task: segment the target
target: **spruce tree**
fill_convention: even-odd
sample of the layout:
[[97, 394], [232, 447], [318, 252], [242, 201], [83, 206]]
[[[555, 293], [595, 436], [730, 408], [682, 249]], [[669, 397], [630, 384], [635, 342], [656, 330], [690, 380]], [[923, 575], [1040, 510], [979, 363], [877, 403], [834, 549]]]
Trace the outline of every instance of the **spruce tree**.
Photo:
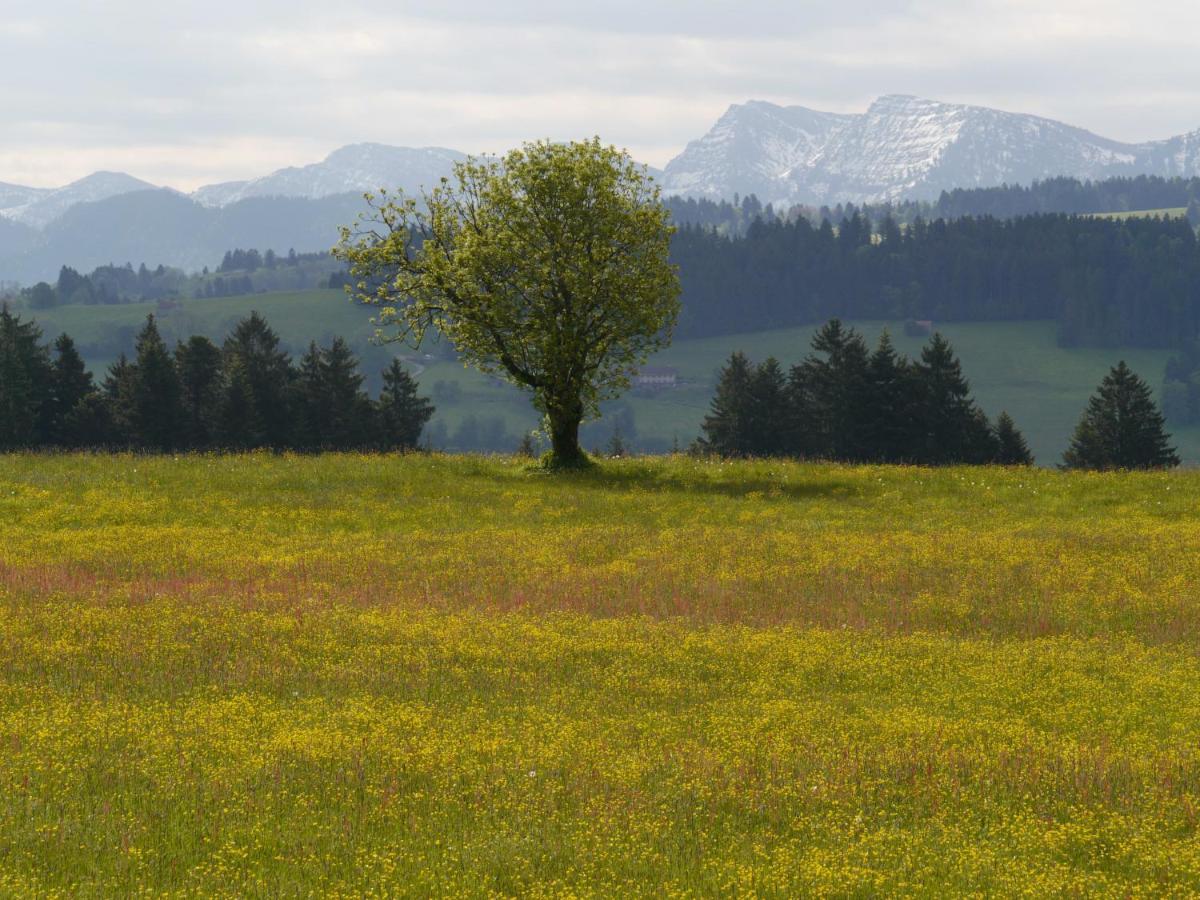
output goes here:
[[181, 445], [193, 449], [207, 449], [215, 444], [218, 435], [220, 406], [225, 386], [221, 350], [206, 337], [194, 335], [186, 343], [180, 342], [175, 349], [175, 366], [179, 375], [182, 408]]
[[868, 385], [863, 410], [863, 459], [879, 462], [901, 462], [911, 460], [916, 456], [913, 422], [913, 411], [919, 401], [916, 395], [916, 382], [907, 359], [896, 354], [889, 332], [885, 329], [868, 363], [867, 378]]
[[823, 419], [819, 410], [813, 384], [812, 372], [805, 363], [792, 365], [789, 371], [785, 394], [785, 412], [781, 427], [783, 431], [783, 442], [785, 455], [798, 458], [818, 457], [827, 454]]
[[[382, 450], [411, 450], [417, 447], [422, 431], [434, 413], [434, 406], [425, 398], [418, 395], [418, 385], [398, 359], [394, 359], [383, 373], [383, 386], [378, 403]], [[532, 456], [532, 437], [527, 433], [524, 440], [528, 442], [528, 455]]]
[[50, 395], [53, 412], [49, 438], [52, 443], [66, 447], [96, 446], [103, 442], [103, 435], [87, 433], [79, 430], [95, 413], [84, 413], [78, 409], [95, 393], [94, 381], [72, 339], [65, 332], [57, 338], [54, 345], [55, 357], [51, 367]]
[[172, 356], [161, 337], [154, 316], [150, 314], [136, 341], [136, 359], [132, 367], [132, 387], [128, 417], [133, 445], [141, 448], [162, 451], [172, 450], [180, 444], [183, 418], [182, 394], [179, 376]]
[[301, 361], [295, 384], [295, 405], [302, 434], [296, 436], [297, 447], [310, 450], [348, 450], [362, 448], [371, 442], [374, 436], [373, 407], [362, 388], [364, 379], [359, 371], [357, 359], [343, 339], [336, 337], [328, 348], [322, 350], [313, 342]]
[[1179, 465], [1179, 459], [1164, 429], [1164, 419], [1154, 401], [1149, 386], [1121, 361], [1102, 381], [1077, 426], [1070, 446], [1064, 455], [1064, 467], [1102, 470], [1164, 468]]
[[997, 420], [994, 431], [997, 447], [995, 462], [1002, 465], [1033, 465], [1034, 458], [1025, 439], [1007, 412], [1002, 411]]
[[[870, 353], [861, 335], [854, 328], [846, 328], [836, 317], [827, 323], [813, 336], [812, 347], [815, 352], [803, 364], [806, 370], [803, 378], [811, 394], [820, 455], [843, 460], [861, 460], [866, 458], [868, 408], [870, 403], [869, 362]], [[823, 359], [814, 354], [825, 354]]]
[[136, 432], [134, 422], [134, 368], [123, 352], [110, 366], [102, 386], [105, 410], [104, 417], [107, 424], [107, 444], [118, 447], [128, 447], [136, 443]]
[[292, 443], [298, 449], [312, 452], [325, 446], [327, 408], [321, 350], [315, 341], [311, 341], [307, 350], [300, 358], [293, 383], [292, 408], [296, 417], [292, 429]]
[[772, 357], [754, 370], [748, 386], [748, 406], [746, 420], [747, 437], [746, 455], [761, 457], [781, 456], [787, 452], [785, 422], [787, 415], [787, 381], [777, 360]]
[[233, 356], [224, 359], [225, 377], [218, 412], [218, 445], [228, 450], [246, 450], [267, 446], [269, 442], [267, 429], [259, 414], [252, 383], [240, 358]]
[[289, 355], [281, 349], [279, 337], [256, 311], [239, 322], [223, 345], [224, 363], [228, 377], [222, 405], [222, 440], [225, 445], [244, 448], [267, 447], [283, 448], [290, 444], [293, 415], [289, 402], [294, 374]]
[[914, 461], [932, 464], [989, 462], [994, 456], [996, 449], [990, 428], [971, 398], [969, 385], [962, 373], [961, 364], [954, 354], [951, 345], [941, 334], [935, 334], [922, 351], [920, 360], [914, 369], [919, 386], [920, 398], [916, 408], [916, 426], [919, 430], [919, 457]]
[[746, 356], [739, 351], [732, 354], [728, 362], [720, 372], [715, 394], [710, 405], [710, 411], [702, 423], [703, 436], [698, 443], [702, 451], [728, 457], [748, 456], [751, 450], [749, 412], [751, 403], [750, 394], [753, 368]]
[[49, 440], [53, 413], [50, 391], [50, 364], [48, 351], [41, 343], [41, 332], [34, 322], [23, 322], [4, 305], [0, 307], [0, 450], [37, 446]]
[[352, 450], [362, 448], [370, 443], [375, 431], [373, 422], [374, 408], [363, 389], [364, 377], [360, 372], [358, 359], [344, 339], [337, 337], [321, 355], [321, 367], [324, 390], [325, 420], [324, 427], [325, 445], [332, 449]]

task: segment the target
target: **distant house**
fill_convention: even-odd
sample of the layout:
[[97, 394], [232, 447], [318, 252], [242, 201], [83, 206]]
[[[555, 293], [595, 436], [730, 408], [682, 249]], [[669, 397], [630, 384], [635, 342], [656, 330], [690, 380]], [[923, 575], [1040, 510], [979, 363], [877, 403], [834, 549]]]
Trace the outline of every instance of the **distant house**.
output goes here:
[[676, 387], [678, 380], [678, 373], [675, 368], [667, 367], [645, 367], [636, 374], [633, 379], [633, 387], [659, 389]]
[[918, 337], [931, 335], [934, 330], [934, 324], [932, 320], [908, 320], [905, 324], [904, 331], [907, 336], [914, 337]]

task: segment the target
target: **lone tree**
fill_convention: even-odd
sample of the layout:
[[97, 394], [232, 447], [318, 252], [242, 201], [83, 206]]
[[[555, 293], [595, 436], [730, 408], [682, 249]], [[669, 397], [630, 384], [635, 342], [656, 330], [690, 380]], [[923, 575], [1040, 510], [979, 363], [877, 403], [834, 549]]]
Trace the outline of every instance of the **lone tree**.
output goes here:
[[390, 195], [366, 195], [370, 210], [352, 227], [343, 227], [335, 255], [349, 262], [355, 283], [349, 290], [359, 300], [382, 307], [377, 321], [382, 339], [420, 341], [431, 328], [451, 341], [464, 361], [532, 392], [535, 407], [546, 417], [552, 443], [550, 465], [570, 467], [586, 462], [578, 441], [582, 419], [597, 414], [600, 401], [618, 395], [647, 356], [667, 342], [679, 312], [678, 278], [668, 258], [671, 229], [657, 186], [628, 155], [595, 140], [572, 143], [530, 142], [497, 161], [470, 160], [456, 165], [454, 175], [417, 199]]
[[1064, 455], [1064, 467], [1092, 469], [1129, 469], [1174, 467], [1179, 464], [1179, 459], [1168, 443], [1169, 437], [1164, 430], [1164, 418], [1155, 404], [1149, 387], [1122, 360], [1104, 379], [1089, 404], [1075, 431], [1070, 447]]

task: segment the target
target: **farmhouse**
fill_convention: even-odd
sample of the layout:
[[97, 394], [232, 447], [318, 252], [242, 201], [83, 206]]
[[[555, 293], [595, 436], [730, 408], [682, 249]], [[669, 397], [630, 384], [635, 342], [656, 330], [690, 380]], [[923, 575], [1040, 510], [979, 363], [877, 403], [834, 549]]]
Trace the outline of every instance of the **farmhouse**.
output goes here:
[[905, 324], [904, 332], [907, 336], [914, 337], [928, 336], [932, 334], [934, 330], [934, 324], [932, 320], [908, 320]]
[[645, 367], [634, 376], [633, 383], [635, 387], [648, 388], [672, 388], [677, 385], [678, 373], [675, 368], [667, 367]]

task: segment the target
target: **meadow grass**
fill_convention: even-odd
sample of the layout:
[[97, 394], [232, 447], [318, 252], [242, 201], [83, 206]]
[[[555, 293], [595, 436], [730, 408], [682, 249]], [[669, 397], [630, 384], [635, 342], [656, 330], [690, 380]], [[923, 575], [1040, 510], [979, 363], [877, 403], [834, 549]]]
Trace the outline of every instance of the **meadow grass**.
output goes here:
[[1084, 214], [1091, 217], [1119, 220], [1134, 218], [1185, 218], [1187, 214], [1187, 207], [1176, 207], [1172, 208], [1166, 208], [1126, 211], [1119, 211], [1089, 214]]
[[1200, 473], [1076, 474], [1020, 469], [945, 469], [655, 460], [606, 461], [596, 472], [548, 477], [515, 460], [429, 456], [0, 456], [0, 894], [25, 895], [726, 895], [1013, 893], [1181, 897], [1200, 889], [1200, 559]]

